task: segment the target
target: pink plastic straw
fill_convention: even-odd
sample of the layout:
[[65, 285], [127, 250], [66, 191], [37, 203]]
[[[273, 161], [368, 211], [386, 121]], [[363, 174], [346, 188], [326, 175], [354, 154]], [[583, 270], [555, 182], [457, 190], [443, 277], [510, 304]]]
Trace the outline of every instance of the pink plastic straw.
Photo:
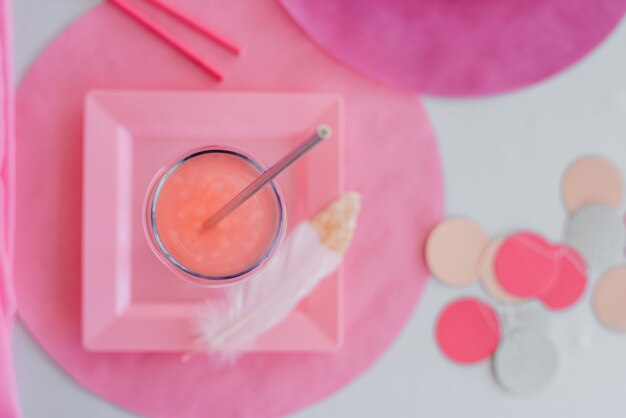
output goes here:
[[222, 36], [191, 17], [182, 13], [176, 9], [160, 0], [145, 0], [160, 8], [165, 12], [185, 23], [189, 26], [208, 37], [227, 49], [236, 54], [239, 54], [241, 50], [238, 45]]
[[223, 74], [211, 65], [206, 62], [197, 54], [180, 42], [164, 29], [151, 20], [140, 11], [134, 7], [120, 0], [107, 0], [116, 6], [167, 42], [185, 56], [219, 81], [223, 80]]

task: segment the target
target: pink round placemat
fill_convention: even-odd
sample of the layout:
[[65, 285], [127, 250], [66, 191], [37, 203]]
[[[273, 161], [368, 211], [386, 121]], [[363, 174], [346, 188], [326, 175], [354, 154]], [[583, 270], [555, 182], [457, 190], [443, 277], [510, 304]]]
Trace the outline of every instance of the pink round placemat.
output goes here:
[[[426, 235], [442, 215], [442, 183], [436, 143], [421, 104], [415, 96], [388, 90], [343, 68], [307, 39], [275, 2], [249, 0], [231, 1], [180, 0], [172, 3], [239, 41], [245, 47], [242, 57], [218, 56], [227, 81], [220, 85], [107, 3], [94, 9], [61, 35], [42, 55], [21, 83], [17, 99], [17, 166], [18, 174], [16, 262], [15, 270], [18, 301], [23, 321], [45, 349], [71, 377], [99, 395], [144, 417], [273, 417], [291, 413], [333, 393], [359, 375], [379, 357], [399, 333], [413, 311], [428, 275], [420, 255]], [[346, 260], [344, 346], [333, 353], [254, 353], [243, 356], [235, 367], [216, 365], [199, 355], [184, 364], [178, 354], [101, 354], [85, 352], [80, 343], [81, 205], [82, 108], [85, 91], [94, 88], [156, 88], [276, 91], [318, 91], [342, 93], [346, 103], [346, 186], [363, 194], [363, 210], [354, 244]]]
[[320, 45], [348, 66], [367, 75], [390, 85], [434, 95], [453, 96], [470, 96], [492, 94], [514, 90], [542, 80], [574, 63], [590, 51], [610, 33], [626, 11], [626, 0], [532, 0], [518, 1], [484, 0], [459, 1], [437, 0], [280, 0], [297, 23]]

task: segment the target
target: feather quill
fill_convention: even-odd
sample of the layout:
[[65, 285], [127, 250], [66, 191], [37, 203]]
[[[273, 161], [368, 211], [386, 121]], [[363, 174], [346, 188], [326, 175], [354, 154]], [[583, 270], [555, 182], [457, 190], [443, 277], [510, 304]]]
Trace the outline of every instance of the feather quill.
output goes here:
[[225, 360], [232, 360], [239, 354], [249, 348], [258, 337], [280, 322], [324, 279], [338, 268], [353, 236], [360, 207], [360, 195], [352, 192], [343, 195], [324, 210], [311, 219], [300, 224], [289, 234], [282, 247], [276, 255], [260, 273], [242, 284], [224, 290], [224, 296], [220, 301], [208, 303], [205, 309], [198, 314], [196, 326], [198, 349], [207, 351]]

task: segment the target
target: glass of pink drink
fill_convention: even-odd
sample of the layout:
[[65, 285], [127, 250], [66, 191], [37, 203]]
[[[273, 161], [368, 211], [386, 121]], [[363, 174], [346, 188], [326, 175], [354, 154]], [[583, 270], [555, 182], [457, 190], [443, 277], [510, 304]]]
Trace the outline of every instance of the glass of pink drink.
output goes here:
[[179, 277], [206, 286], [219, 286], [241, 281], [257, 273], [274, 254], [283, 238], [286, 228], [286, 213], [283, 196], [278, 186], [271, 182], [211, 229], [203, 228], [204, 221], [243, 189], [264, 171], [264, 167], [249, 156], [239, 151], [221, 147], [209, 147], [184, 156], [165, 168], [156, 176], [148, 190], [145, 206], [145, 229], [149, 244], [159, 259]]

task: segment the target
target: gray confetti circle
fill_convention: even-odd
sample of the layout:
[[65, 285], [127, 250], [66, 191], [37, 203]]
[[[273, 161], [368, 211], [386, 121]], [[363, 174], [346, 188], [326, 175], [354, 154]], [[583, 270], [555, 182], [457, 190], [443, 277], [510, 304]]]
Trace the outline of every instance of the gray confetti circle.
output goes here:
[[626, 246], [626, 229], [622, 218], [617, 210], [609, 206], [600, 204], [595, 204], [584, 207], [570, 216], [567, 223], [565, 233], [565, 242], [579, 251], [586, 261], [592, 273], [597, 274], [614, 265], [621, 263], [624, 259], [624, 250]]
[[526, 328], [516, 330], [505, 337], [501, 342], [493, 358], [493, 370], [497, 380], [504, 389], [514, 394], [521, 395], [527, 395], [538, 391], [547, 386], [556, 372], [557, 366], [557, 352], [551, 341], [535, 329]]

